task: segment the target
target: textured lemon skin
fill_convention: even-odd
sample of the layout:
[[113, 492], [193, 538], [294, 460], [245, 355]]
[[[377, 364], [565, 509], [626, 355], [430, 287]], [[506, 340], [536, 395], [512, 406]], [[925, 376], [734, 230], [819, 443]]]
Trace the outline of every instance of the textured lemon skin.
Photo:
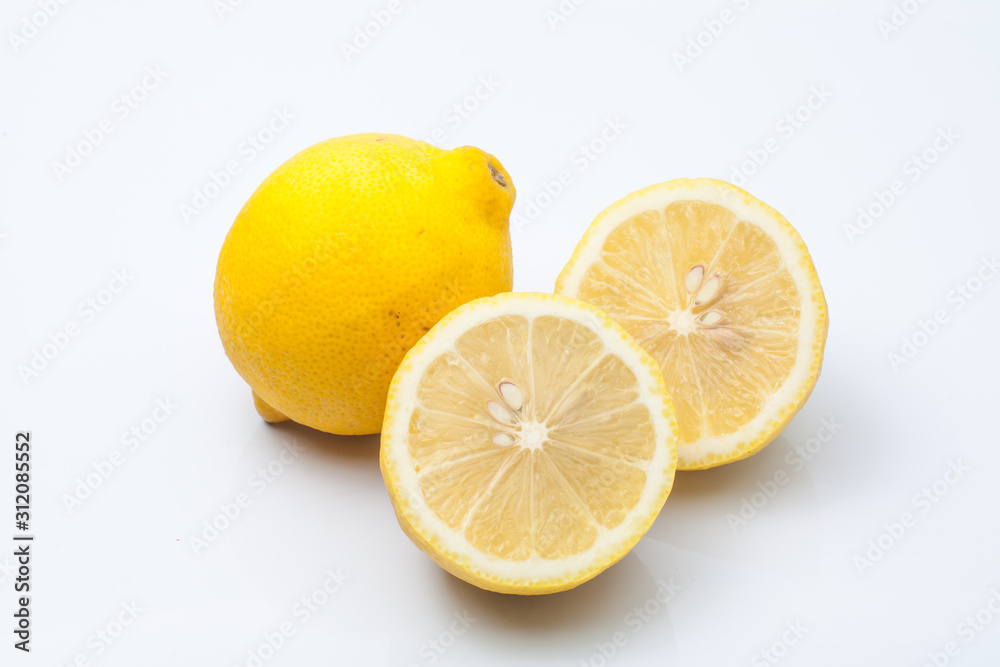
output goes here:
[[[389, 392], [380, 448], [380, 469], [396, 516], [402, 530], [416, 546], [449, 573], [481, 589], [505, 594], [528, 595], [542, 595], [566, 591], [590, 580], [622, 559], [632, 549], [651, 527], [672, 490], [677, 461], [678, 430], [673, 402], [668, 393], [658, 363], [640, 347], [624, 329], [598, 308], [588, 303], [556, 294], [524, 293], [508, 293], [467, 303], [446, 316], [409, 351], [394, 377]], [[390, 451], [407, 445], [398, 440], [396, 422], [407, 423], [403, 408], [407, 398], [402, 389], [406, 376], [414, 372], [414, 362], [449, 323], [462, 317], [467, 312], [489, 308], [491, 304], [517, 300], [549, 302], [567, 305], [589, 312], [628, 347], [648, 371], [655, 384], [652, 390], [658, 401], [668, 429], [662, 445], [669, 448], [669, 456], [662, 470], [651, 469], [646, 473], [666, 480], [648, 513], [640, 518], [630, 538], [581, 569], [569, 569], [559, 577], [537, 578], [511, 578], [499, 577], [447, 548], [423, 523], [404, 487]]]
[[688, 188], [701, 185], [708, 185], [730, 193], [746, 205], [759, 210], [777, 223], [787, 241], [795, 248], [800, 268], [807, 277], [805, 284], [797, 285], [805, 298], [815, 306], [817, 323], [813, 339], [809, 342], [810, 352], [808, 360], [806, 377], [790, 400], [775, 411], [762, 429], [744, 434], [740, 442], [725, 455], [709, 455], [692, 459], [680, 456], [677, 470], [704, 470], [745, 459], [760, 451], [774, 440], [801, 409], [811, 394], [821, 371], [829, 325], [828, 307], [819, 277], [805, 243], [797, 231], [782, 214], [744, 190], [725, 181], [707, 178], [679, 179], [652, 185], [634, 192], [611, 204], [594, 219], [577, 245], [572, 256], [557, 278], [554, 293], [575, 297], [575, 290], [568, 287], [573, 275], [579, 272], [584, 265], [587, 248], [595, 243], [594, 238], [606, 219], [615, 215], [618, 210], [652, 193]]
[[462, 303], [512, 289], [512, 262], [508, 219], [516, 193], [508, 174], [494, 157], [470, 146], [448, 151], [397, 135], [360, 134], [323, 141], [295, 155], [265, 179], [239, 213], [224, 242], [217, 266], [214, 297], [217, 326], [228, 358], [253, 391], [258, 411], [269, 422], [286, 418], [323, 431], [340, 434], [369, 434], [380, 430], [389, 383], [407, 351], [443, 316]]

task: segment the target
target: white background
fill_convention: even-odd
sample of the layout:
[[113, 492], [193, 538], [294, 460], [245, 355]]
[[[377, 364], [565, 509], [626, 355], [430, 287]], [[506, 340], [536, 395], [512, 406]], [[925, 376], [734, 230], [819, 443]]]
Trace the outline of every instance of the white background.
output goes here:
[[[13, 545], [13, 435], [28, 428], [34, 441], [32, 654], [13, 651], [11, 546], [0, 549], [2, 665], [251, 665], [264, 636], [288, 621], [295, 631], [265, 665], [771, 665], [759, 652], [771, 646], [781, 665], [923, 665], [954, 640], [957, 655], [936, 655], [939, 664], [992, 667], [1000, 660], [1000, 617], [987, 607], [1000, 583], [997, 335], [1000, 279], [977, 283], [977, 274], [1000, 250], [996, 205], [1000, 55], [1000, 7], [994, 1], [909, 2], [891, 33], [891, 0], [657, 2], [590, 0], [556, 22], [557, 2], [407, 1], [361, 52], [346, 58], [342, 48], [387, 2], [248, 1], [221, 15], [210, 0], [151, 3], [78, 0], [43, 22], [37, 0], [6, 0], [0, 17], [0, 306], [2, 314], [0, 540]], [[756, 154], [743, 187], [781, 211], [803, 234], [823, 282], [832, 318], [824, 369], [811, 400], [777, 440], [753, 459], [707, 472], [683, 473], [651, 532], [620, 564], [576, 590], [540, 599], [480, 592], [443, 572], [408, 541], [396, 523], [377, 468], [378, 436], [342, 437], [261, 421], [219, 343], [211, 304], [216, 256], [234, 215], [262, 178], [294, 153], [319, 140], [365, 130], [425, 137], [440, 126], [445, 147], [474, 144], [498, 156], [516, 184], [515, 289], [548, 291], [589, 221], [607, 205], [639, 187], [678, 177], [741, 178], [733, 171]], [[252, 503], [197, 554], [190, 539], [242, 492]], [[105, 118], [114, 129], [60, 180], [55, 165]], [[181, 211], [231, 159], [241, 168], [196, 216]], [[329, 570], [349, 578], [306, 622], [294, 605], [323, 586]], [[285, 440], [307, 448], [262, 490], [250, 477], [280, 455]], [[118, 449], [122, 463], [82, 502], [67, 509], [66, 499]], [[121, 438], [153, 414], [158, 398], [179, 406], [133, 450]], [[861, 234], [846, 228], [896, 180], [902, 191]], [[166, 74], [124, 118], [116, 100], [140, 84], [147, 66]], [[244, 141], [267, 128], [276, 108], [295, 117], [251, 158]], [[123, 603], [142, 609], [109, 646], [95, 633], [112, 631]], [[925, 171], [912, 158], [933, 146], [939, 131], [954, 135]], [[572, 183], [553, 198], [544, 187], [565, 169]], [[656, 599], [657, 581], [681, 588], [665, 608]], [[733, 523], [744, 501], [762, 505], [744, 526]], [[62, 349], [46, 346], [72, 323], [79, 328]], [[675, 58], [699, 38], [705, 46], [686, 64]], [[601, 129], [615, 120], [625, 128], [602, 146]], [[119, 293], [102, 292], [122, 269], [129, 278]], [[37, 375], [26, 373], [36, 352], [49, 355]], [[477, 107], [456, 125], [453, 104]], [[839, 425], [832, 440], [819, 428], [825, 418]], [[794, 449], [812, 445], [815, 454], [802, 464]], [[789, 477], [776, 491], [767, 484], [779, 470]], [[104, 299], [101, 312], [90, 312], [86, 299]], [[945, 482], [950, 464], [968, 471]], [[979, 288], [970, 301], [953, 290]], [[466, 631], [454, 614], [476, 619]], [[593, 161], [579, 151], [594, 140]], [[912, 525], [893, 528], [908, 511]], [[730, 24], [712, 24], [724, 9]], [[798, 128], [782, 119], [799, 112]]]

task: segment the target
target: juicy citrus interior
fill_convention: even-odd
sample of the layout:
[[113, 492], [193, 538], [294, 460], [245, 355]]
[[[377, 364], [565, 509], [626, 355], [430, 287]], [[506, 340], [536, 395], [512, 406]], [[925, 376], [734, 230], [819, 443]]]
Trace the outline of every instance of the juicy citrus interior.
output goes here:
[[622, 325], [659, 363], [676, 408], [680, 432], [680, 468], [708, 467], [747, 456], [766, 444], [802, 404], [814, 384], [826, 329], [826, 310], [812, 264], [800, 238], [779, 214], [730, 185], [699, 178], [646, 194], [646, 204], [605, 214], [599, 242], [584, 240], [557, 284], [557, 291], [594, 303]]
[[427, 338], [445, 341], [429, 350], [418, 344], [395, 378], [383, 434], [383, 467], [402, 525], [416, 542], [454, 573], [485, 588], [520, 593], [548, 592], [576, 585], [622, 557], [653, 520], [673, 480], [673, 415], [654, 363], [604, 315], [586, 305], [552, 296], [518, 294], [478, 300], [433, 329]]

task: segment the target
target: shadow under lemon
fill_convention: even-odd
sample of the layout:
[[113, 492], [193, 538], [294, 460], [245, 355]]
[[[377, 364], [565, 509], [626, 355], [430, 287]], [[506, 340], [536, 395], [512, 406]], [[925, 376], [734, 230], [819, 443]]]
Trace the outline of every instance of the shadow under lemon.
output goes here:
[[655, 654], [670, 663], [677, 655], [677, 644], [670, 617], [669, 601], [675, 593], [670, 579], [655, 576], [633, 552], [593, 579], [567, 591], [539, 596], [509, 595], [482, 590], [439, 569], [437, 574], [443, 597], [450, 599], [455, 610], [466, 610], [470, 617], [477, 619], [472, 628], [478, 650], [486, 650], [502, 664], [548, 665], [553, 664], [602, 664], [633, 651], [646, 655]]
[[692, 552], [701, 553], [738, 565], [786, 576], [810, 578], [818, 575], [821, 563], [823, 534], [821, 513], [813, 480], [790, 439], [783, 433], [760, 452], [744, 460], [702, 471], [678, 471], [672, 492], [659, 516], [647, 534], [647, 538]]

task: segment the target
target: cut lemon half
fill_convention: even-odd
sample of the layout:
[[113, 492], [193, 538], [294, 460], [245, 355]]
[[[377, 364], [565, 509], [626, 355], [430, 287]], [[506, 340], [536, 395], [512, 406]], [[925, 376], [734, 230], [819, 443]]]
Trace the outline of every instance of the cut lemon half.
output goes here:
[[819, 375], [827, 330], [827, 309], [820, 282], [804, 241], [781, 214], [737, 187], [714, 179], [680, 179], [639, 190], [608, 207], [594, 220], [558, 278], [555, 292], [595, 304], [623, 326], [659, 364], [677, 411], [679, 427], [678, 467], [683, 470], [708, 468], [747, 457], [771, 442], [807, 400]]
[[391, 383], [382, 433], [381, 470], [401, 527], [413, 542], [447, 571], [483, 589], [507, 593], [538, 594], [567, 590], [589, 579], [622, 558], [650, 527], [671, 490], [675, 471], [677, 428], [672, 405], [655, 362], [611, 319], [591, 305], [556, 295], [507, 293], [470, 302], [447, 315], [410, 350]]

